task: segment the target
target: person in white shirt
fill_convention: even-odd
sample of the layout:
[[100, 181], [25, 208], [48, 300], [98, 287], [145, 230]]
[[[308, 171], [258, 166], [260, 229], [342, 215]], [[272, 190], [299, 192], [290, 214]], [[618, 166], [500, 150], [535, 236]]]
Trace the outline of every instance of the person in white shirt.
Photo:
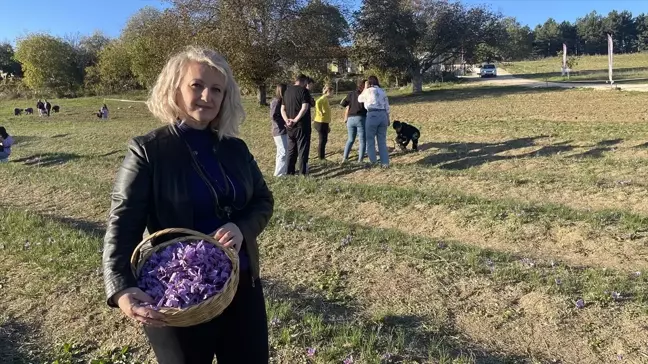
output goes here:
[[377, 159], [376, 154], [376, 143], [377, 143], [381, 166], [385, 168], [389, 166], [389, 154], [387, 148], [387, 130], [390, 124], [389, 119], [390, 106], [385, 92], [380, 87], [379, 82], [376, 76], [369, 76], [364, 89], [357, 99], [362, 103], [367, 111], [366, 124], [366, 131], [365, 129], [368, 156], [371, 163], [376, 163]]

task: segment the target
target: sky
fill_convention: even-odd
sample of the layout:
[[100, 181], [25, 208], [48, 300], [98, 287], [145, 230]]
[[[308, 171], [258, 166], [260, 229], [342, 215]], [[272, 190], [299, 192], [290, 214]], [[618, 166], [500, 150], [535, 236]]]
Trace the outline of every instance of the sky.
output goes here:
[[[16, 38], [29, 32], [45, 32], [58, 36], [80, 33], [85, 35], [100, 30], [110, 37], [117, 37], [129, 17], [142, 7], [147, 6], [162, 8], [166, 6], [161, 0], [0, 0], [0, 8], [3, 14], [0, 23], [0, 42], [7, 41], [14, 43]], [[488, 5], [493, 11], [499, 11], [505, 15], [516, 17], [519, 22], [532, 28], [552, 17], [559, 22], [565, 20], [572, 21], [594, 10], [605, 15], [612, 10], [629, 10], [635, 15], [644, 12], [648, 13], [648, 0], [463, 0], [464, 3], [476, 5], [481, 4]], [[354, 0], [357, 8], [361, 2]]]

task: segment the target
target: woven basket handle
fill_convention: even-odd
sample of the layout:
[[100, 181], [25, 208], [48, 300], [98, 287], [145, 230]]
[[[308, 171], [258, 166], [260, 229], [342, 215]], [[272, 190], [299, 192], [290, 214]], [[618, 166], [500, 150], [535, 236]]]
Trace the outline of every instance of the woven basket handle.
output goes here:
[[169, 228], [160, 230], [146, 237], [137, 245], [132, 254], [131, 259], [131, 265], [136, 266], [139, 259], [139, 254], [142, 247], [147, 243], [163, 235], [170, 234], [183, 234], [189, 236], [195, 236], [199, 237], [204, 240], [215, 241], [214, 237], [210, 236], [194, 230], [183, 228]]

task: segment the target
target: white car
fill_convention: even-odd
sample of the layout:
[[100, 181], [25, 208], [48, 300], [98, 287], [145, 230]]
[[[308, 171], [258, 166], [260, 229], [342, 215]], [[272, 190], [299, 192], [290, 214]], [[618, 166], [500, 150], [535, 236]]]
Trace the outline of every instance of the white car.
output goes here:
[[480, 69], [479, 77], [497, 77], [497, 70], [495, 65], [491, 64], [484, 64]]

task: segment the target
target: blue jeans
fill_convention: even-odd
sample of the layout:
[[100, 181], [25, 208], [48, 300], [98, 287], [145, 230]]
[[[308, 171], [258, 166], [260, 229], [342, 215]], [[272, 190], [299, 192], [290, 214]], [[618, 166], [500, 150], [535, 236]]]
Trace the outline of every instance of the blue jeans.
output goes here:
[[8, 158], [10, 154], [6, 152], [2, 151], [0, 151], [0, 160], [6, 159]]
[[350, 116], [347, 120], [348, 140], [347, 140], [343, 156], [343, 160], [346, 161], [357, 136], [359, 137], [359, 157], [358, 161], [361, 162], [364, 158], [366, 147], [365, 126], [366, 118], [363, 116]]
[[376, 154], [376, 141], [380, 157], [380, 161], [383, 166], [389, 166], [389, 154], [387, 148], [387, 131], [389, 123], [387, 112], [383, 110], [371, 110], [367, 113], [366, 130], [367, 147], [369, 159], [371, 163], [376, 163], [377, 159]]
[[283, 135], [273, 136], [276, 146], [276, 158], [274, 176], [282, 176], [286, 175], [287, 169], [287, 150], [288, 138], [286, 134], [281, 134]]

